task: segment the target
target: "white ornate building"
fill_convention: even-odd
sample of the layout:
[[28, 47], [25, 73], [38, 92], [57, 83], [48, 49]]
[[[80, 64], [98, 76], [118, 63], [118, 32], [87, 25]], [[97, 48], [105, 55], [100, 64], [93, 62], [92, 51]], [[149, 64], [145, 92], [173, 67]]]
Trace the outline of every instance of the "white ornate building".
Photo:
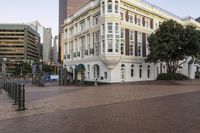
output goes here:
[[[70, 70], [72, 79], [78, 78], [78, 80], [84, 79], [87, 81], [93, 81], [97, 79], [100, 82], [110, 83], [123, 82], [128, 82], [148, 80], [154, 80], [160, 72], [161, 73], [166, 72], [166, 66], [161, 64], [153, 64], [145, 63], [144, 60], [149, 53], [147, 37], [159, 27], [159, 24], [166, 20], [172, 19], [184, 25], [194, 25], [200, 29], [200, 24], [191, 17], [183, 19], [173, 14], [147, 2], [142, 0], [92, 0], [71, 16], [66, 19], [63, 26], [65, 46], [65, 58], [64, 62], [69, 72]], [[181, 67], [178, 71], [194, 79], [194, 65], [188, 62]]]

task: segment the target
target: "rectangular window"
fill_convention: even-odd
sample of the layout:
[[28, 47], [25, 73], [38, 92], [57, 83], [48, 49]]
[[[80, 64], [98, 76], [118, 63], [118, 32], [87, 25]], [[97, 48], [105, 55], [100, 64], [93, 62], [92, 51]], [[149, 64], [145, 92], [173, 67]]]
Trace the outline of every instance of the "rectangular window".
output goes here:
[[78, 33], [78, 24], [76, 22], [75, 27], [75, 33]]
[[123, 29], [121, 29], [121, 39], [124, 39], [124, 34], [125, 30]]
[[85, 30], [85, 21], [84, 21], [80, 23], [81, 31]]
[[105, 40], [102, 40], [103, 53], [105, 53]]
[[119, 52], [119, 40], [115, 40], [115, 48], [116, 48], [115, 52]]
[[130, 31], [130, 40], [133, 41], [134, 41], [134, 31]]
[[147, 28], [151, 27], [149, 25], [149, 21], [145, 21], [145, 27]]
[[119, 24], [117, 23], [115, 23], [115, 33], [118, 34], [119, 32]]
[[88, 50], [90, 47], [89, 48], [90, 45], [90, 34], [87, 34], [87, 40]]
[[66, 28], [64, 36], [66, 38], [68, 38], [68, 32]]
[[88, 17], [87, 20], [87, 26], [89, 29], [90, 25], [90, 17]]
[[108, 3], [108, 8], [107, 12], [110, 13], [112, 13], [112, 3]]
[[124, 55], [124, 52], [125, 48], [124, 50], [125, 39], [124, 41], [125, 37], [125, 31], [122, 27], [121, 32], [121, 55]]
[[138, 25], [141, 25], [141, 18], [138, 18]]
[[78, 43], [78, 40], [76, 38], [75, 43], [75, 52], [78, 52], [78, 45], [77, 47]]
[[97, 16], [95, 19], [95, 24], [97, 25], [99, 22], [99, 18]]
[[133, 16], [131, 15], [130, 14], [129, 19], [130, 23], [134, 23]]
[[124, 13], [123, 12], [119, 13], [121, 14], [121, 20], [124, 20]]
[[134, 32], [135, 33], [134, 31], [130, 31], [130, 37], [129, 35], [130, 45], [130, 55], [135, 55], [133, 54], [134, 52], [134, 45], [135, 41], [134, 43], [135, 38], [134, 34], [135, 36]]
[[113, 40], [112, 39], [108, 39], [107, 41], [108, 47], [108, 52], [113, 52], [113, 45], [112, 47], [113, 43]]
[[138, 56], [142, 56], [142, 46], [138, 46]]
[[108, 33], [112, 33], [113, 31], [112, 25], [113, 27], [112, 23], [108, 23]]
[[70, 37], [74, 36], [73, 35], [73, 28], [74, 27], [70, 28]]
[[121, 42], [121, 55], [124, 55], [124, 42]]
[[101, 33], [97, 32], [99, 31], [95, 32], [95, 42], [99, 42], [100, 38], [99, 34]]
[[104, 78], [107, 79], [107, 72], [104, 72]]
[[95, 25], [99, 24], [99, 20], [100, 16], [98, 13], [97, 15], [93, 17], [93, 24]]
[[105, 32], [105, 24], [102, 24], [102, 33], [104, 36]]
[[146, 54], [149, 55], [150, 53], [150, 49], [148, 39], [149, 35], [146, 35]]
[[141, 42], [142, 44], [142, 33], [140, 32], [138, 32], [138, 42]]
[[115, 13], [118, 13], [119, 11], [118, 4], [115, 4]]

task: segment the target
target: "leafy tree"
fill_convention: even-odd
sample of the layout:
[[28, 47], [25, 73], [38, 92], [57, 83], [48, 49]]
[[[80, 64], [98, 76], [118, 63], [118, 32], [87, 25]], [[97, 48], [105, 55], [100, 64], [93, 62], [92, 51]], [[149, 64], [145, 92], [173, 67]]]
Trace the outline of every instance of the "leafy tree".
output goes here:
[[27, 74], [32, 72], [32, 69], [30, 64], [26, 63], [20, 63], [22, 64], [18, 64], [15, 68], [14, 71], [14, 75], [20, 75], [22, 71], [23, 76], [24, 75], [28, 75]]
[[43, 67], [43, 71], [48, 73], [52, 73], [53, 71], [53, 67], [50, 65], [44, 64]]
[[184, 27], [180, 24], [175, 21], [171, 20], [169, 20], [164, 22], [160, 25], [159, 29], [154, 32], [156, 33], [151, 34], [148, 39], [149, 42], [150, 52], [146, 59], [146, 62], [152, 62], [156, 63], [161, 62], [165, 62], [167, 66], [168, 70], [168, 73], [176, 73], [177, 68], [187, 61], [189, 57], [197, 57], [198, 53], [200, 53], [200, 31], [196, 29], [196, 28], [192, 26], [188, 26]]

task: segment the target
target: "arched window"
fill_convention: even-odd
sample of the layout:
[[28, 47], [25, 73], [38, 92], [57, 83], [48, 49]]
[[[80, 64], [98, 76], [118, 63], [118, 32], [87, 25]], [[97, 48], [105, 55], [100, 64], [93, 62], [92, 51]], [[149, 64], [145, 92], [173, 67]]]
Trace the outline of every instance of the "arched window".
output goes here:
[[112, 9], [113, 11], [112, 7], [113, 9], [112, 4], [112, 0], [108, 0], [107, 3], [107, 11], [108, 13], [112, 13]]
[[115, 1], [115, 13], [119, 13], [119, 5], [118, 1]]
[[150, 78], [150, 65], [148, 65], [147, 70], [147, 77]]
[[98, 79], [100, 76], [100, 69], [99, 64], [98, 66], [97, 64], [93, 66], [94, 78], [94, 79]]
[[139, 78], [142, 78], [142, 65], [140, 65], [139, 68]]
[[134, 75], [134, 65], [131, 65], [131, 77], [134, 77], [135, 73]]

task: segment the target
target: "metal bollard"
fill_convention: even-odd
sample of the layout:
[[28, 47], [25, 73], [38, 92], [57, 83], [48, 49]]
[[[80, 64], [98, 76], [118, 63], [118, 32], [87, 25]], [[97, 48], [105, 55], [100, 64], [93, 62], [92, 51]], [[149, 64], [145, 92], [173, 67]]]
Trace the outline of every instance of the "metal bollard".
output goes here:
[[14, 83], [11, 83], [11, 99], [14, 100]]
[[13, 100], [15, 100], [15, 91], [16, 91], [15, 87], [15, 83], [13, 83]]
[[3, 88], [5, 92], [6, 90], [6, 84], [5, 82]]
[[22, 87], [22, 110], [25, 110], [25, 84], [23, 84]]
[[18, 93], [19, 94], [18, 97], [19, 95], [18, 99], [19, 97], [18, 103], [19, 101], [18, 106], [18, 111], [22, 111], [25, 110], [25, 90], [24, 86], [26, 85], [23, 85], [19, 84], [19, 88]]
[[11, 99], [12, 88], [12, 85], [13, 84], [9, 83], [9, 95]]
[[21, 107], [21, 85], [19, 83], [18, 88], [19, 86], [18, 91], [18, 111], [20, 111]]
[[7, 83], [4, 83], [5, 87], [5, 92], [7, 89], [7, 85], [6, 87]]
[[10, 98], [10, 83], [8, 83], [8, 95]]
[[15, 92], [14, 105], [17, 105], [18, 103], [18, 99], [19, 101], [18, 96], [18, 85], [19, 84], [15, 83]]

